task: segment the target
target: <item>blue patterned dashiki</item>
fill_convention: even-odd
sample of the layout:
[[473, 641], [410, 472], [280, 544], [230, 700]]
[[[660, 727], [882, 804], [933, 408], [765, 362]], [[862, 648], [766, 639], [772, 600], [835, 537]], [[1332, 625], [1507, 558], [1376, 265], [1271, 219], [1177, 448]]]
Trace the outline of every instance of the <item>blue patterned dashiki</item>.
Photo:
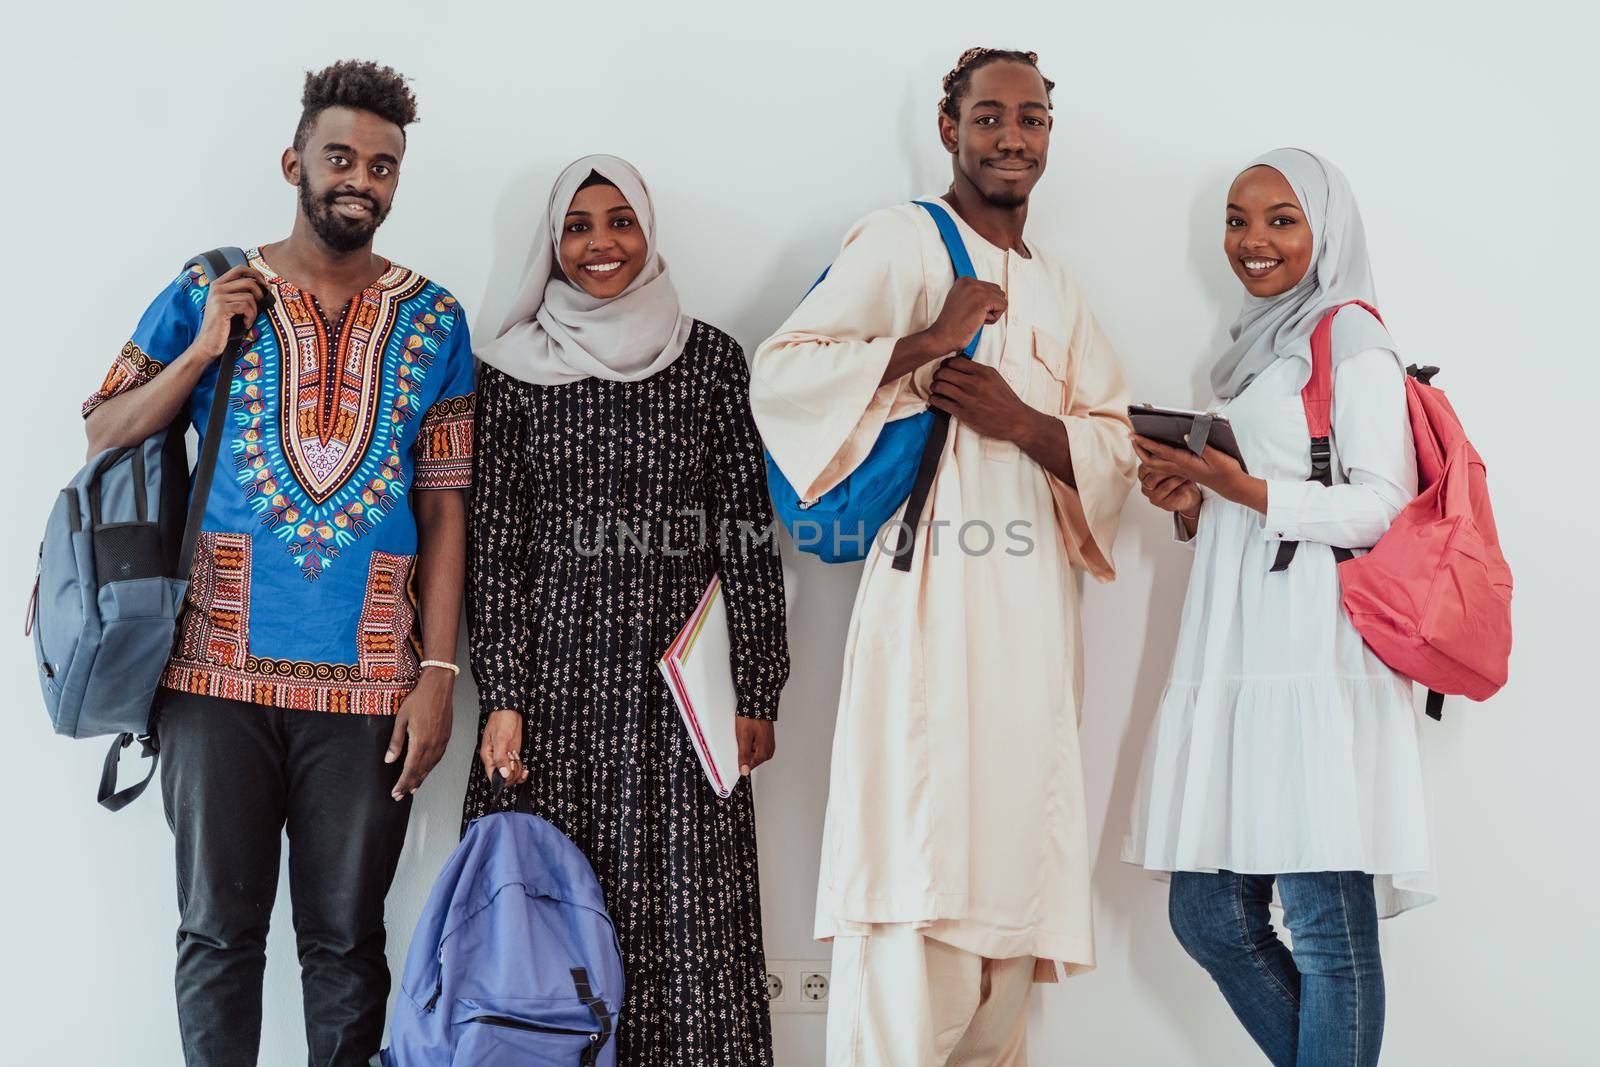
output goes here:
[[[256, 320], [227, 391], [228, 419], [202, 527], [181, 636], [162, 682], [168, 688], [283, 708], [392, 715], [416, 683], [420, 671], [411, 575], [419, 539], [409, 497], [413, 490], [466, 488], [470, 483], [473, 445], [473, 365], [465, 315], [451, 293], [416, 272], [393, 264], [330, 321], [313, 296], [278, 276], [255, 249], [248, 261], [265, 279], [276, 299]], [[200, 326], [209, 280], [195, 267], [163, 290], [148, 308], [99, 389], [84, 405], [85, 416], [106, 399], [148, 382], [189, 347]], [[201, 377], [189, 401], [188, 419], [203, 431], [218, 385], [215, 363]]]

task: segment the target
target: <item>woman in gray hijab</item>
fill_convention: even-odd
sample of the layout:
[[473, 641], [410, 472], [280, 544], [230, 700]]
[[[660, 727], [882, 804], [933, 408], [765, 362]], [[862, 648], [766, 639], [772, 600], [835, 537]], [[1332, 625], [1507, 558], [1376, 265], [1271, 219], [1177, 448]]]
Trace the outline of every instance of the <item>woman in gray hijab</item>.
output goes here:
[[[1142, 492], [1157, 506], [1175, 514], [1178, 536], [1195, 554], [1171, 676], [1150, 731], [1125, 859], [1171, 878], [1169, 916], [1181, 944], [1210, 974], [1243, 1025], [1274, 1065], [1375, 1065], [1381, 1044], [1385, 1005], [1377, 921], [1434, 899], [1413, 687], [1368, 650], [1342, 607], [1336, 561], [1373, 546], [1416, 492], [1416, 469], [1401, 361], [1378, 317], [1364, 230], [1349, 184], [1333, 164], [1301, 149], [1281, 149], [1257, 159], [1234, 180], [1226, 205], [1223, 247], [1246, 294], [1228, 346], [1211, 370], [1218, 411], [1232, 426], [1244, 464], [1210, 446], [1200, 455], [1137, 437]], [[1330, 314], [1334, 409], [1326, 464], [1315, 463], [1301, 391], [1311, 377], [1311, 337]], [[1281, 903], [1293, 950], [1274, 933], [1268, 908]]]
[[570, 164], [554, 185], [518, 296], [495, 340], [479, 350], [477, 467], [471, 511], [468, 615], [472, 661], [484, 711], [479, 756], [471, 770], [465, 805], [466, 821], [513, 802], [490, 785], [500, 775], [584, 851], [598, 877], [622, 947], [628, 988], [617, 1036], [619, 1065], [771, 1064], [752, 791], [746, 775], [724, 801], [709, 785], [657, 664], [717, 575], [728, 617], [741, 769], [746, 773], [772, 755], [778, 699], [789, 670], [781, 566], [772, 541], [752, 542], [745, 532], [767, 533], [773, 521], [761, 447], [748, 405], [748, 371], [740, 346], [727, 334], [685, 315], [659, 247], [652, 198], [639, 172], [615, 156], [595, 155]]

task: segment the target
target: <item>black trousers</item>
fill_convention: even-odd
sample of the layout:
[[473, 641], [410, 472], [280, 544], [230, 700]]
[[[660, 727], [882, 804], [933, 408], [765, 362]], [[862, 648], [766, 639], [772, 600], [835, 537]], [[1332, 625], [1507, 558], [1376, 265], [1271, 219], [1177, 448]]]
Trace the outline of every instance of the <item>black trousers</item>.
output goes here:
[[393, 718], [282, 710], [243, 702], [164, 691], [159, 723], [162, 792], [168, 821], [175, 835], [180, 923], [177, 939], [176, 995], [182, 1041], [187, 1067], [256, 1067], [260, 1040], [265, 947], [280, 867], [280, 839], [287, 828], [291, 901], [301, 970], [306, 1032], [312, 1067], [364, 1067], [380, 1047], [390, 981], [385, 953], [384, 902], [402, 849], [411, 802], [390, 796], [401, 765], [383, 763]]

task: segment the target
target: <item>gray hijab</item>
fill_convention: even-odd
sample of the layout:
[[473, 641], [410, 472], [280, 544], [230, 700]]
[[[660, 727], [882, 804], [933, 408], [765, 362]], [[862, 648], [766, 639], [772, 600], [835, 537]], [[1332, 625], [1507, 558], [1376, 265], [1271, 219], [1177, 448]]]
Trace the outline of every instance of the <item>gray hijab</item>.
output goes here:
[[[1246, 294], [1244, 304], [1230, 331], [1232, 343], [1212, 368], [1211, 383], [1218, 398], [1229, 400], [1245, 390], [1252, 380], [1281, 358], [1298, 359], [1306, 363], [1309, 376], [1311, 334], [1326, 310], [1353, 298], [1377, 306], [1363, 224], [1353, 193], [1344, 175], [1332, 163], [1303, 149], [1283, 148], [1255, 159], [1249, 166], [1267, 165], [1286, 178], [1306, 215], [1314, 240], [1312, 260], [1304, 278], [1288, 292], [1265, 299]], [[1334, 319], [1332, 346], [1335, 367], [1343, 358], [1374, 347], [1394, 351], [1387, 331], [1371, 315], [1346, 314]]]
[[[520, 289], [495, 339], [475, 353], [480, 360], [519, 380], [542, 385], [559, 385], [591, 377], [622, 381], [639, 381], [667, 367], [683, 352], [693, 321], [681, 312], [678, 295], [658, 250], [653, 204], [643, 178], [630, 163], [611, 155], [590, 155], [573, 162], [557, 177]], [[647, 242], [647, 263], [622, 294], [608, 300], [597, 299], [565, 278], [559, 262], [559, 248], [565, 217], [576, 191], [593, 171], [613, 183], [634, 210]]]

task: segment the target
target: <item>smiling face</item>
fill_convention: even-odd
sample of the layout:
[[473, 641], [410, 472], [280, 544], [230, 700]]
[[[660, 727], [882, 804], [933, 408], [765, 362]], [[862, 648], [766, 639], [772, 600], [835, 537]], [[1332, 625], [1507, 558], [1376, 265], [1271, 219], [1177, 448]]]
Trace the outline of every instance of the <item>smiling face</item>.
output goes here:
[[1046, 167], [1051, 126], [1048, 92], [1041, 74], [1030, 64], [1008, 61], [990, 62], [972, 72], [970, 83], [959, 100], [959, 122], [942, 113], [939, 121], [941, 137], [947, 150], [954, 154], [958, 180], [963, 177], [989, 204], [1011, 209], [1023, 205]]
[[401, 127], [369, 111], [332, 106], [321, 112], [308, 132], [302, 149], [290, 149], [284, 154], [284, 176], [298, 187], [301, 210], [315, 233], [330, 249], [344, 254], [368, 245], [391, 208], [406, 142]]
[[645, 234], [633, 209], [619, 189], [609, 184], [594, 184], [581, 189], [576, 193], [565, 217], [559, 248], [560, 267], [568, 280], [596, 298], [610, 299], [624, 292], [645, 266], [648, 251]]
[[1276, 169], [1263, 165], [1247, 169], [1235, 180], [1228, 194], [1224, 243], [1229, 262], [1237, 277], [1251, 294], [1262, 298], [1276, 296], [1293, 289], [1308, 273], [1314, 250], [1314, 235], [1289, 181]]

